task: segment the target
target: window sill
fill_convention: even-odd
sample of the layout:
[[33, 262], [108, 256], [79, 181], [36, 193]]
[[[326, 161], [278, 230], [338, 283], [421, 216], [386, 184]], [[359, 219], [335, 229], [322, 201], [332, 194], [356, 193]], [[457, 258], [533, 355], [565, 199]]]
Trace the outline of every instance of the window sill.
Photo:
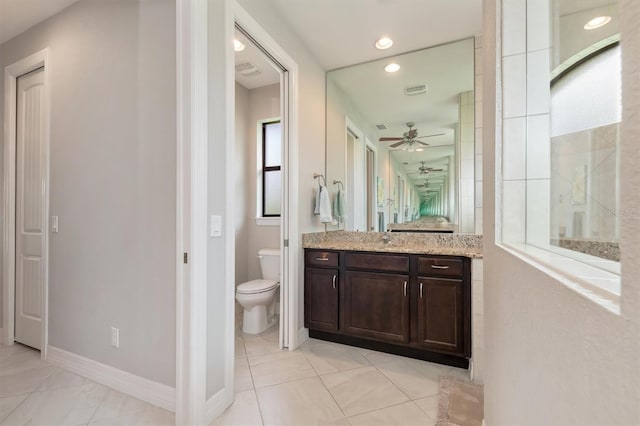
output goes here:
[[256, 225], [261, 226], [280, 226], [281, 222], [281, 218], [279, 217], [256, 217], [255, 219]]
[[526, 244], [502, 243], [496, 246], [559, 281], [564, 285], [586, 298], [615, 314], [620, 315], [620, 298], [621, 280], [620, 275], [582, 263], [566, 256]]

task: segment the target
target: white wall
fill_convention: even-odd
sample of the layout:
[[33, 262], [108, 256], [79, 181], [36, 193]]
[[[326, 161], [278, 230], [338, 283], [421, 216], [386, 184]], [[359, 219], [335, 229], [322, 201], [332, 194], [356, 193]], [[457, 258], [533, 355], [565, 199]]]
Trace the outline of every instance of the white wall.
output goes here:
[[[83, 0], [0, 46], [0, 69], [46, 47], [51, 48], [51, 215], [60, 216], [60, 232], [50, 237], [49, 343], [59, 348], [171, 386], [175, 384], [175, 201], [176, 197], [175, 144], [176, 125], [175, 78], [175, 2], [168, 0], [145, 1], [117, 0], [107, 1]], [[110, 347], [110, 326], [120, 328], [120, 349]], [[0, 105], [0, 121], [5, 114]]]
[[[249, 119], [247, 133], [248, 137], [245, 141], [248, 156], [244, 159], [248, 164], [249, 168], [248, 203], [249, 208], [248, 245], [243, 257], [245, 268], [248, 272], [248, 280], [261, 278], [261, 273], [257, 253], [260, 248], [280, 248], [280, 226], [271, 226], [257, 225], [255, 219], [257, 211], [257, 195], [259, 190], [257, 186], [258, 170], [256, 166], [258, 160], [257, 156], [258, 138], [257, 121], [280, 116], [280, 84], [275, 84], [268, 86], [249, 90]], [[237, 284], [242, 282], [236, 280]]]
[[[636, 23], [640, 18], [640, 4], [634, 1], [624, 1], [622, 14], [625, 34], [623, 50], [630, 49], [626, 57], [628, 73], [623, 76], [624, 93], [630, 93], [624, 99], [622, 186], [622, 210], [630, 213], [623, 216], [622, 249], [622, 315], [616, 315], [576, 293], [551, 276], [496, 245], [496, 200], [501, 199], [493, 184], [484, 186], [484, 223], [485, 417], [487, 425], [616, 424], [640, 424], [639, 401], [639, 314], [640, 234], [640, 193], [636, 190], [640, 184], [640, 156], [634, 141], [640, 129], [640, 89], [637, 74], [640, 67], [640, 33]], [[495, 115], [500, 109], [501, 76], [495, 72], [500, 62], [499, 7], [494, 0], [484, 0], [484, 60], [483, 181], [495, 183], [502, 173], [496, 165], [496, 154], [501, 148], [500, 132], [502, 123]], [[509, 34], [510, 42], [521, 32]], [[519, 1], [509, 1], [511, 7]]]
[[246, 260], [249, 249], [249, 228], [252, 217], [251, 191], [249, 189], [251, 182], [250, 171], [255, 170], [254, 163], [250, 161], [249, 132], [251, 124], [249, 117], [249, 90], [237, 82], [235, 88], [235, 179], [234, 183], [235, 201], [235, 215], [234, 219], [235, 227], [235, 283], [238, 285], [249, 280], [249, 273]]

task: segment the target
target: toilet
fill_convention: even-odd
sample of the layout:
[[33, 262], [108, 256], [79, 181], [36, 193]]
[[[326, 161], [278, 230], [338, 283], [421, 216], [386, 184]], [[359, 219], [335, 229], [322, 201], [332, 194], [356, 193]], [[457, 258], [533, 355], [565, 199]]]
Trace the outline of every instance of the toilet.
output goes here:
[[263, 332], [273, 325], [278, 319], [275, 296], [280, 284], [280, 249], [260, 249], [258, 253], [262, 278], [246, 282], [239, 285], [236, 290], [236, 300], [243, 308], [243, 326], [242, 331], [247, 334], [258, 334]]

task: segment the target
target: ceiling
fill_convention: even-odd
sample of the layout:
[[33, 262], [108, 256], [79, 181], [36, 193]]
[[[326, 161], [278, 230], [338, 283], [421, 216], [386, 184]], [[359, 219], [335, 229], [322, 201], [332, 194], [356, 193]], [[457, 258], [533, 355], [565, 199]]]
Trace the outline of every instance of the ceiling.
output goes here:
[[[458, 40], [482, 33], [482, 0], [267, 0], [272, 3], [287, 24], [294, 30], [322, 67], [328, 70], [440, 44], [454, 40]], [[395, 43], [389, 50], [379, 51], [374, 46], [374, 42], [383, 35], [391, 37]]]
[[252, 76], [248, 76], [236, 71], [235, 76], [236, 82], [248, 89], [252, 89], [274, 84], [280, 83], [280, 73], [278, 69], [266, 55], [259, 49], [245, 36], [236, 29], [235, 34], [235, 38], [244, 44], [245, 49], [239, 52], [235, 52], [235, 65], [250, 63], [260, 71], [259, 75]]
[[[454, 155], [455, 129], [459, 119], [459, 106], [458, 95], [463, 92], [474, 90], [474, 43], [472, 39], [457, 42], [331, 71], [328, 75], [329, 84], [334, 83], [364, 119], [372, 125], [385, 124], [389, 129], [377, 132], [376, 137], [401, 137], [408, 129], [406, 122], [414, 121], [419, 136], [444, 133], [441, 136], [419, 139], [429, 144], [422, 152], [392, 151], [392, 157], [401, 164], [406, 163], [404, 170], [417, 170], [421, 161], [426, 161], [428, 167], [445, 168], [441, 174], [446, 174], [446, 164], [449, 156]], [[408, 96], [404, 95], [404, 87], [426, 84], [428, 88], [426, 94]], [[383, 66], [393, 61], [402, 67], [395, 73], [386, 73]], [[424, 180], [424, 175], [414, 174], [410, 176], [412, 180]], [[430, 175], [434, 179], [439, 173], [433, 171]], [[388, 147], [394, 142], [385, 143]]]
[[33, 26], [54, 15], [79, 0], [0, 0], [0, 45]]

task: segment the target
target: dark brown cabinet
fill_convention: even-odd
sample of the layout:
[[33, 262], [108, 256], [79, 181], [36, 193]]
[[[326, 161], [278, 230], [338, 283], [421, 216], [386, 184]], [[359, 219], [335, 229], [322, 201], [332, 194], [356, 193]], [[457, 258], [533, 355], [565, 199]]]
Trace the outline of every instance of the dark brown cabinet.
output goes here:
[[471, 290], [470, 259], [462, 257], [392, 253], [384, 253], [305, 249], [305, 325], [312, 337], [463, 367], [467, 366], [471, 351]]
[[311, 267], [305, 268], [305, 328], [329, 331], [338, 331], [338, 326], [339, 293], [338, 286], [338, 277], [339, 271], [336, 269], [326, 269]]
[[463, 306], [463, 282], [459, 279], [454, 279], [419, 277], [418, 318], [418, 344], [429, 349], [455, 353], [464, 353], [463, 323], [464, 319]]
[[402, 275], [365, 272], [346, 270], [344, 278], [342, 311], [344, 332], [358, 336], [374, 338], [392, 342], [408, 343], [409, 339], [409, 318], [408, 275]]

